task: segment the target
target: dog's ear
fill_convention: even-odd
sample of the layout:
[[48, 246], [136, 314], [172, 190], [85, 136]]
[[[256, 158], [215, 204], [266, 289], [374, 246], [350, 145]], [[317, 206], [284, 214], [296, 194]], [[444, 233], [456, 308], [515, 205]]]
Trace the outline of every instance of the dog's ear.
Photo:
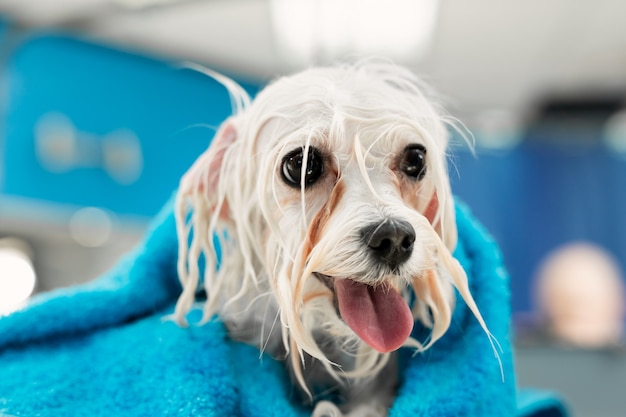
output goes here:
[[442, 198], [439, 197], [440, 193], [435, 190], [431, 199], [424, 213], [424, 215], [429, 221], [446, 246], [451, 252], [455, 249], [457, 242], [457, 232], [454, 205], [453, 199], [451, 193], [446, 190], [443, 194]]
[[[176, 224], [179, 243], [178, 264], [178, 274], [183, 287], [183, 291], [176, 305], [174, 317], [180, 325], [187, 326], [185, 315], [192, 307], [201, 275], [199, 263], [201, 252], [205, 254], [204, 281], [205, 285], [211, 284], [212, 288], [219, 288], [220, 284], [216, 277], [217, 266], [222, 246], [218, 246], [212, 238], [217, 220], [230, 222], [230, 211], [226, 197], [226, 188], [223, 179], [227, 178], [223, 174], [228, 163], [229, 150], [237, 140], [238, 133], [232, 117], [221, 125], [207, 150], [199, 157], [181, 179], [176, 201]], [[217, 298], [213, 293], [208, 299], [205, 309], [215, 305]]]
[[[219, 215], [220, 219], [224, 220], [228, 218], [229, 209], [227, 201], [219, 196], [218, 186], [223, 168], [224, 159], [228, 149], [236, 141], [238, 134], [233, 118], [231, 117], [222, 123], [209, 147], [194, 163], [181, 179], [180, 188], [179, 192], [188, 197], [195, 196], [202, 196], [204, 200], [209, 202], [209, 210], [219, 209]], [[219, 203], [220, 207], [216, 207]]]

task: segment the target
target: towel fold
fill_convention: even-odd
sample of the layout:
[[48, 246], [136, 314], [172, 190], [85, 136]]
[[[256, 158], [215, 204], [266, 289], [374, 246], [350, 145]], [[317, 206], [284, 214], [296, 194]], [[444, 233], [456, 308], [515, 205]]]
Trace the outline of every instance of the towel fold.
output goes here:
[[[252, 347], [230, 340], [222, 324], [217, 319], [205, 325], [182, 328], [162, 318], [170, 313], [181, 289], [176, 274], [177, 245], [172, 199], [155, 220], [142, 243], [109, 272], [93, 282], [36, 296], [25, 309], [0, 319], [0, 415], [5, 416], [223, 416], [308, 416], [312, 409], [297, 403], [285, 369], [282, 364]], [[488, 338], [461, 299], [457, 302], [450, 331], [428, 351], [415, 355], [408, 349], [401, 349], [402, 372], [398, 394], [389, 416], [565, 416], [565, 410], [555, 397], [525, 393], [517, 397], [509, 328], [510, 316], [508, 278], [497, 246], [464, 205], [457, 203], [459, 242], [455, 255], [468, 273], [471, 290], [487, 324], [500, 345], [499, 355], [502, 367], [494, 354]], [[426, 330], [417, 326], [415, 331], [425, 334]]]

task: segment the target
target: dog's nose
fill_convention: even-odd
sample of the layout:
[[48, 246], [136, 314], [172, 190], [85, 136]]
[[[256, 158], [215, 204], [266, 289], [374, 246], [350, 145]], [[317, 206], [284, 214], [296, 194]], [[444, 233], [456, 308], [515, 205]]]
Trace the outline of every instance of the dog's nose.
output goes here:
[[363, 240], [370, 250], [373, 257], [383, 263], [394, 269], [409, 259], [412, 252], [414, 242], [416, 237], [414, 229], [412, 225], [406, 221], [394, 219], [388, 219], [382, 223], [378, 223], [367, 226], [361, 230]]

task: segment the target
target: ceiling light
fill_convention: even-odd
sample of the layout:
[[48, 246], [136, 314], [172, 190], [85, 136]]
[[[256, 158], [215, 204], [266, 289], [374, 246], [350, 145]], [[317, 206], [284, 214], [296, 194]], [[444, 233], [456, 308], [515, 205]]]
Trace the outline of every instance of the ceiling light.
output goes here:
[[32, 263], [28, 246], [21, 240], [9, 238], [0, 239], [0, 316], [11, 312], [21, 307], [34, 290], [36, 282], [36, 274]]
[[405, 60], [417, 60], [426, 53], [435, 27], [438, 5], [437, 0], [390, 0], [386, 1], [360, 0], [270, 0], [271, 13], [276, 39], [283, 52], [295, 63], [304, 63], [311, 64], [343, 58], [347, 55], [376, 55]]

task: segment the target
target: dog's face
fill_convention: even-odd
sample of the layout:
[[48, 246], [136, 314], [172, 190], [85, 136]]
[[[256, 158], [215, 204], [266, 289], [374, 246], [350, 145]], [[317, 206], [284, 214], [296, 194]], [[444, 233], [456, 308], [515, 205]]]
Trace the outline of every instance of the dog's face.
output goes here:
[[[384, 63], [315, 69], [279, 80], [264, 89], [247, 110], [224, 122], [211, 146], [183, 178], [179, 195], [178, 214], [181, 245], [180, 274], [185, 288], [176, 313], [181, 321], [189, 307], [198, 281], [197, 259], [202, 249], [209, 263], [204, 275], [208, 297], [206, 315], [221, 314], [233, 321], [250, 319], [254, 314], [239, 314], [261, 297], [267, 297], [280, 317], [282, 339], [296, 369], [303, 351], [323, 362], [331, 372], [332, 366], [320, 344], [320, 333], [340, 341], [340, 345], [359, 357], [353, 371], [357, 377], [375, 370], [387, 353], [407, 344], [421, 349], [435, 342], [450, 325], [454, 284], [479, 317], [467, 288], [465, 273], [449, 254], [456, 244], [456, 227], [445, 159], [447, 132], [443, 117], [414, 77], [404, 70]], [[424, 346], [409, 336], [416, 318], [433, 329], [428, 345]], [[213, 234], [222, 237], [220, 269], [217, 272]], [[190, 225], [195, 231], [188, 249]]]
[[[369, 80], [345, 79], [342, 87], [332, 92], [337, 96], [327, 98], [327, 108], [311, 109], [304, 120], [284, 118], [270, 120], [258, 135], [257, 152], [260, 156], [258, 193], [267, 196], [259, 201], [264, 220], [273, 226], [267, 238], [274, 241], [259, 241], [262, 247], [281, 247], [281, 253], [272, 252], [268, 265], [274, 265], [277, 256], [290, 260], [283, 278], [274, 278], [294, 281], [292, 300], [302, 305], [305, 312], [307, 303], [328, 304], [325, 310], [337, 315], [364, 342], [379, 352], [394, 351], [407, 340], [413, 326], [413, 315], [403, 295], [415, 280], [427, 280], [427, 271], [435, 271], [441, 238], [447, 235], [451, 247], [456, 233], [452, 209], [443, 215], [439, 202], [451, 204], [444, 161], [445, 136], [435, 137], [409, 116], [411, 111], [418, 111], [434, 125], [436, 114], [431, 108], [407, 109], [397, 96], [407, 94], [394, 86], [372, 85], [371, 97], [362, 98], [358, 87]], [[280, 113], [291, 115], [307, 103], [298, 103]], [[370, 100], [373, 108], [362, 111], [362, 100]], [[299, 96], [310, 97], [311, 93], [303, 90]], [[451, 294], [440, 294], [442, 303]], [[375, 103], [380, 103], [383, 108], [374, 110]], [[437, 288], [438, 293], [445, 292], [445, 288]], [[435, 134], [445, 134], [443, 128]]]

